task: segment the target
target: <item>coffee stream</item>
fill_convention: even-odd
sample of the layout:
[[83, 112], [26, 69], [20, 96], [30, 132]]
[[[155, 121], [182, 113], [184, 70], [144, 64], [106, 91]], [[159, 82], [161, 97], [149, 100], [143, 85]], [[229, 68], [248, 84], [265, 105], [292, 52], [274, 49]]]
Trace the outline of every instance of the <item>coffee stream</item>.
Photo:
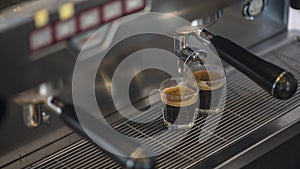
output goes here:
[[[202, 110], [206, 110], [218, 108], [225, 81], [222, 81], [223, 77], [222, 74], [212, 70], [208, 70], [204, 69], [205, 70], [200, 70], [192, 72], [197, 83], [199, 90], [199, 109]], [[186, 72], [188, 67], [185, 62], [183, 65], [177, 65], [182, 67], [178, 67], [178, 71], [180, 69], [184, 71], [178, 73], [184, 78], [185, 77], [183, 77]], [[199, 61], [199, 65], [203, 65], [203, 61]]]
[[[203, 70], [194, 71], [193, 74], [197, 83], [199, 90], [199, 95], [195, 94], [195, 90], [186, 86], [182, 85], [181, 83], [176, 86], [169, 87], [163, 90], [164, 95], [161, 95], [161, 99], [164, 105], [163, 110], [164, 122], [167, 127], [173, 124], [179, 125], [182, 124], [186, 124], [192, 122], [195, 117], [195, 110], [197, 107], [201, 110], [209, 110], [210, 108], [214, 108], [218, 107], [220, 100], [224, 84], [222, 80], [222, 75], [215, 71], [203, 69]], [[178, 72], [183, 79], [186, 72], [186, 64], [178, 64], [178, 70], [184, 70]], [[212, 101], [213, 97], [215, 99]], [[199, 63], [202, 64], [202, 62]]]

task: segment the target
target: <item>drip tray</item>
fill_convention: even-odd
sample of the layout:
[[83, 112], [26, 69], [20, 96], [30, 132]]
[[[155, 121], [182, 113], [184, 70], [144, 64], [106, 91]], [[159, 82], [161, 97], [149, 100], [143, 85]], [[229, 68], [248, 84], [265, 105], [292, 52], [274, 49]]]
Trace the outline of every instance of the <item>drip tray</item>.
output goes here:
[[[223, 113], [206, 117], [199, 117], [194, 128], [187, 134], [185, 138], [179, 139], [180, 132], [162, 134], [164, 130], [162, 126], [162, 122], [159, 118], [155, 121], [147, 124], [141, 124], [123, 120], [119, 122], [115, 125], [115, 129], [128, 136], [136, 138], [146, 138], [145, 143], [152, 149], [157, 151], [162, 150], [167, 150], [157, 157], [157, 168], [190, 168], [202, 163], [228, 149], [248, 136], [261, 129], [275, 120], [285, 115], [300, 106], [300, 94], [298, 90], [295, 96], [287, 101], [275, 100], [253, 82], [237, 70], [231, 68], [227, 72], [227, 89], [226, 104]], [[26, 168], [122, 168], [120, 166], [89, 141], [83, 139], [45, 158], [30, 165]], [[263, 57], [268, 60], [279, 65], [293, 73], [300, 80], [300, 42], [294, 39], [266, 53]], [[161, 111], [158, 103], [153, 108], [154, 113], [142, 118], [150, 118]], [[169, 146], [178, 141], [181, 142], [173, 146]]]

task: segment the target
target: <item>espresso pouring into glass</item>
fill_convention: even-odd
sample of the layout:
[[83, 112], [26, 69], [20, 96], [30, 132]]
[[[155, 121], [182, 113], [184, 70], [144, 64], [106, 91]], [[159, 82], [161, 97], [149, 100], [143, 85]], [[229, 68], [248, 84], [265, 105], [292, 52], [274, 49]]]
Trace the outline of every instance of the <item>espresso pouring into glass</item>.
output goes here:
[[185, 60], [183, 64], [178, 64], [178, 72], [183, 76], [189, 76], [192, 72], [192, 79], [197, 80], [197, 85], [199, 89], [199, 114], [204, 114], [219, 113], [221, 105], [220, 104], [221, 99], [226, 80], [225, 72], [222, 66], [220, 66], [217, 64], [210, 64], [205, 62], [212, 61], [210, 57], [209, 59], [205, 50], [195, 50], [189, 49], [193, 51], [189, 55]]
[[226, 81], [225, 72], [221, 67], [217, 65], [207, 64], [203, 65], [197, 64], [190, 67], [191, 71], [192, 71], [196, 81], [199, 89], [199, 108], [198, 110], [200, 114], [208, 114], [217, 113], [220, 111], [221, 105], [221, 101], [222, 95]]
[[207, 114], [218, 113], [220, 110], [221, 105], [220, 105], [222, 94], [224, 88], [225, 82], [225, 74], [224, 70], [220, 67], [216, 65], [212, 65], [208, 64], [204, 65], [197, 64], [190, 67], [190, 69], [193, 74], [194, 78], [173, 78], [167, 79], [161, 83], [160, 88], [160, 93], [162, 104], [163, 121], [166, 127], [171, 130], [176, 129], [189, 129], [193, 127], [196, 118], [198, 114]]

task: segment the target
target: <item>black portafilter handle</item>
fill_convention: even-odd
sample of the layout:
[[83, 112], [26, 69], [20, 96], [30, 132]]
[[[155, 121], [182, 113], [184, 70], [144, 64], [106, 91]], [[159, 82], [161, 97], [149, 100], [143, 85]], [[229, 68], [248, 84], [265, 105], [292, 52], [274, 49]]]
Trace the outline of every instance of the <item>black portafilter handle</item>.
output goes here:
[[[151, 151], [137, 142], [125, 136], [121, 135], [111, 134], [114, 132], [112, 128], [109, 127], [105, 124], [88, 113], [84, 114], [84, 120], [94, 127], [98, 129], [102, 135], [99, 135], [99, 133], [96, 133], [91, 130], [88, 131], [90, 136], [94, 138], [93, 140], [97, 140], [97, 144], [101, 147], [104, 146], [109, 147], [115, 151], [119, 155], [109, 152], [104, 149], [101, 149], [105, 152], [111, 157], [121, 164], [124, 168], [131, 169], [150, 169], [155, 167], [156, 160]], [[52, 106], [47, 107], [54, 111], [53, 106], [58, 106], [60, 109], [60, 117], [65, 123], [76, 131], [84, 137], [90, 139], [85, 131], [89, 129], [83, 129], [78, 119], [73, 105], [67, 104], [56, 98], [51, 98]], [[140, 155], [144, 156], [141, 158], [134, 158]], [[117, 145], [116, 141], [119, 143]], [[130, 157], [126, 156], [130, 155]]]
[[211, 33], [204, 29], [203, 32], [213, 45], [221, 58], [228, 63], [240, 71], [251, 79], [264, 89], [274, 97], [278, 99], [286, 99], [290, 98], [294, 95], [297, 90], [297, 81], [295, 77], [290, 73], [276, 65], [260, 58], [240, 46], [229, 40], [225, 38]]
[[290, 0], [290, 6], [295, 9], [300, 9], [300, 0]]

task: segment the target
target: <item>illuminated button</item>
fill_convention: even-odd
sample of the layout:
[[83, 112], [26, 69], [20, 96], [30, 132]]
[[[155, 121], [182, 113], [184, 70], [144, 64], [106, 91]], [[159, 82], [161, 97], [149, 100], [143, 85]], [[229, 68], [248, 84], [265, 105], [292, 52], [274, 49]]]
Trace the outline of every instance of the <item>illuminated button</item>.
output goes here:
[[103, 13], [103, 18], [104, 22], [107, 22], [115, 19], [123, 15], [122, 5], [122, 1], [118, 0], [116, 1], [111, 2], [104, 4], [104, 5], [102, 9]]
[[34, 31], [30, 33], [29, 38], [29, 47], [31, 51], [34, 51], [44, 47], [51, 44], [53, 41], [52, 30], [50, 26], [46, 27], [41, 29], [35, 30]]
[[81, 30], [85, 30], [93, 27], [98, 25], [99, 23], [100, 25], [101, 19], [100, 9], [96, 8], [93, 8], [93, 9], [86, 11], [80, 14], [79, 19], [79, 29]]
[[143, 8], [145, 7], [145, 0], [125, 0], [125, 11], [126, 13], [130, 13]]
[[72, 36], [75, 34], [76, 34], [77, 30], [76, 24], [76, 20], [75, 18], [71, 18], [71, 19], [64, 21], [63, 21], [56, 23], [55, 28], [55, 40], [60, 41], [58, 40], [63, 40]]
[[63, 5], [59, 8], [59, 14], [60, 20], [66, 20], [70, 18], [74, 15], [75, 11], [74, 4], [72, 3], [67, 3]]
[[44, 10], [41, 10], [35, 13], [34, 17], [35, 25], [38, 28], [40, 28], [47, 25], [49, 21], [49, 16], [48, 11], [43, 9]]

